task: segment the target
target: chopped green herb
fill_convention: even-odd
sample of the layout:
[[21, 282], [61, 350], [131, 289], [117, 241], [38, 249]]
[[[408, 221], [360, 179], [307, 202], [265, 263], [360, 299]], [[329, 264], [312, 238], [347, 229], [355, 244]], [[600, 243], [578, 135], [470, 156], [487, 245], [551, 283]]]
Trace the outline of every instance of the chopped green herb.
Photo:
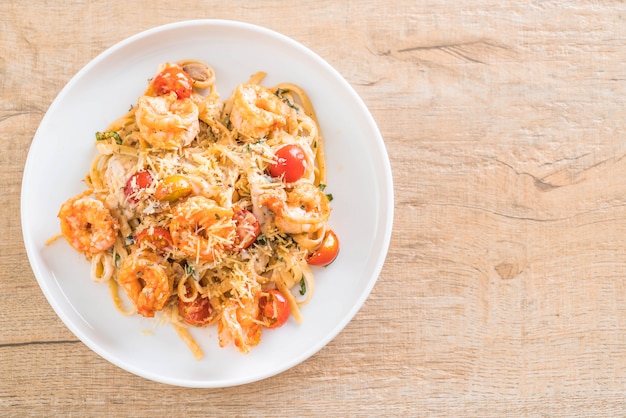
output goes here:
[[320, 190], [320, 191], [324, 191], [326, 187], [326, 184], [322, 183], [321, 182], [318, 186]]
[[262, 234], [259, 234], [256, 241], [262, 246], [265, 246], [267, 243], [266, 237]]
[[333, 199], [333, 195], [329, 193], [327, 194], [326, 195], [326, 196], [329, 202], [331, 202]]
[[99, 141], [107, 140], [112, 138], [115, 140], [116, 144], [121, 145], [122, 143], [122, 139], [118, 133], [119, 132], [112, 131], [109, 131], [105, 132], [96, 132], [96, 140]]
[[191, 276], [194, 280], [198, 281], [199, 279], [198, 275], [195, 269], [192, 265], [186, 265], [185, 267], [185, 271], [186, 275]]
[[299, 108], [295, 105], [288, 99], [286, 97], [282, 97], [282, 100], [291, 108], [297, 111], [299, 111]]
[[283, 95], [290, 92], [290, 91], [291, 90], [287, 89], [278, 88], [275, 93], [278, 97], [282, 99], [288, 106], [297, 111], [301, 110], [291, 102], [288, 98]]
[[301, 296], [302, 295], [306, 294], [307, 289], [306, 288], [306, 282], [304, 278], [305, 277], [302, 277], [299, 283], [300, 284], [300, 288], [299, 292]]

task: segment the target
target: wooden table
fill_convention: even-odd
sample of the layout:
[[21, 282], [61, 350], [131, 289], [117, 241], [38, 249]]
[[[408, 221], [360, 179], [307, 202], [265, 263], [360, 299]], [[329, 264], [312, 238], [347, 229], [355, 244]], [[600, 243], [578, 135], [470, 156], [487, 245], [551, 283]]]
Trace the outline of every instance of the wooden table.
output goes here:
[[[151, 1], [66, 2], [9, 0], [0, 4], [0, 125], [2, 133], [0, 188], [4, 201], [0, 250], [0, 415], [217, 416], [613, 416], [626, 414], [626, 69], [626, 3], [619, 1], [549, 1], [442, 0], [370, 2], [344, 1], [203, 2], [182, 0], [168, 4]], [[383, 271], [367, 302], [343, 332], [316, 355], [289, 371], [257, 383], [224, 389], [188, 389], [168, 386], [137, 377], [112, 365], [87, 348], [59, 320], [38, 287], [23, 247], [19, 212], [21, 176], [31, 140], [47, 108], [68, 80], [92, 58], [122, 39], [153, 26], [194, 18], [232, 19], [266, 26], [305, 44], [333, 65], [356, 89], [373, 114], [385, 139], [394, 175], [396, 216], [391, 246]]]

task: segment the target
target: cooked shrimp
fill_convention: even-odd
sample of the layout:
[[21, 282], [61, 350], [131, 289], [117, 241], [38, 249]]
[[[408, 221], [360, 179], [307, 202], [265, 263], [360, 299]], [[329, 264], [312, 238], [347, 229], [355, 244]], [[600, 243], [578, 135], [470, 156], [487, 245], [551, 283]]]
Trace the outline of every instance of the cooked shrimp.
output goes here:
[[115, 244], [119, 228], [119, 224], [101, 200], [89, 196], [92, 191], [87, 191], [66, 201], [61, 207], [58, 214], [60, 221], [61, 230], [63, 235], [68, 242], [75, 250], [88, 255], [93, 255], [107, 250]]
[[226, 249], [233, 246], [236, 235], [236, 225], [233, 219], [233, 210], [219, 206], [215, 201], [203, 196], [193, 196], [175, 206], [172, 212], [173, 216], [170, 226], [170, 232], [175, 246], [189, 257], [208, 262], [218, 259]]
[[256, 298], [239, 300], [231, 299], [228, 300], [218, 323], [218, 337], [220, 347], [226, 347], [231, 341], [239, 351], [245, 354], [249, 352], [251, 348], [259, 344], [262, 330], [262, 326], [259, 320], [260, 312]]
[[323, 227], [329, 216], [331, 210], [327, 196], [316, 186], [311, 183], [304, 181], [299, 181], [289, 191], [281, 188], [262, 189], [256, 200], [257, 204], [269, 208], [274, 214], [274, 220], [277, 227], [282, 231], [287, 233], [296, 234], [312, 232]]
[[264, 137], [271, 131], [282, 127], [286, 125], [287, 119], [285, 115], [289, 113], [290, 109], [287, 104], [278, 97], [270, 90], [257, 84], [241, 84], [236, 89], [233, 96], [232, 108], [230, 116], [230, 120], [234, 128], [240, 133], [254, 141]]
[[179, 99], [175, 92], [155, 97], [147, 96], [139, 97], [135, 115], [141, 138], [153, 147], [159, 149], [177, 149], [183, 146], [189, 145], [199, 132], [198, 109], [197, 105], [189, 98]]
[[121, 264], [117, 279], [119, 283], [136, 306], [137, 312], [145, 317], [153, 317], [155, 313], [163, 309], [166, 305], [173, 291], [173, 276], [167, 269], [163, 263], [159, 263], [158, 257], [150, 252], [136, 252], [130, 254]]

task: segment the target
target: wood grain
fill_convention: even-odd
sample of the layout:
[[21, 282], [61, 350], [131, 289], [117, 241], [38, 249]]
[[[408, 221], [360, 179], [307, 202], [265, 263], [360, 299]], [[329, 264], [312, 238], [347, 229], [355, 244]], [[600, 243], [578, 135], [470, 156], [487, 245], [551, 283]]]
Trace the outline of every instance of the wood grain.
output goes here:
[[[426, 1], [212, 2], [208, 1], [138, 2], [96, 2], [77, 0], [70, 2], [8, 0], [0, 5], [0, 126], [4, 148], [0, 156], [0, 191], [4, 197], [0, 248], [0, 415], [154, 416], [158, 415], [275, 416], [512, 416], [622, 416], [626, 414], [626, 181], [626, 4], [621, 1]], [[81, 343], [54, 314], [32, 275], [22, 241], [19, 213], [21, 178], [28, 148], [43, 114], [66, 82], [93, 57], [123, 38], [157, 25], [197, 17], [241, 20], [275, 29], [311, 48], [342, 73], [366, 102], [381, 129], [393, 168], [396, 212], [393, 237], [386, 264], [372, 294], [353, 321], [330, 344], [304, 363], [275, 377], [240, 387], [215, 390], [193, 390], [166, 386], [139, 378], [106, 362]]]

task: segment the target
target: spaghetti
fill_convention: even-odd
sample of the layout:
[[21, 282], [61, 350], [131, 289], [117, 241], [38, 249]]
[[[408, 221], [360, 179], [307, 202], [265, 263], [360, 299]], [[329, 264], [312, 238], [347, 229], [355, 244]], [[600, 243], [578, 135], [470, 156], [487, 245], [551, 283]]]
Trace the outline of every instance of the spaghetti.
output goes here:
[[[130, 111], [111, 124], [106, 131], [96, 133], [97, 154], [86, 177], [87, 190], [63, 203], [59, 212], [62, 233], [71, 246], [91, 260], [91, 279], [109, 284], [115, 304], [122, 313], [152, 317], [158, 314], [170, 322], [198, 359], [204, 355], [186, 327], [216, 325], [221, 348], [231, 343], [244, 354], [259, 343], [263, 328], [279, 327], [290, 317], [301, 323], [300, 307], [312, 300], [315, 284], [310, 264], [330, 264], [338, 252], [338, 240], [328, 225], [331, 196], [324, 193], [326, 178], [323, 142], [313, 107], [304, 90], [291, 83], [268, 88], [260, 85], [266, 74], [259, 72], [237, 87], [227, 100], [222, 101], [215, 85], [215, 74], [210, 66], [198, 60], [162, 64], [142, 95]], [[132, 302], [132, 311], [123, 310], [120, 291]]]

